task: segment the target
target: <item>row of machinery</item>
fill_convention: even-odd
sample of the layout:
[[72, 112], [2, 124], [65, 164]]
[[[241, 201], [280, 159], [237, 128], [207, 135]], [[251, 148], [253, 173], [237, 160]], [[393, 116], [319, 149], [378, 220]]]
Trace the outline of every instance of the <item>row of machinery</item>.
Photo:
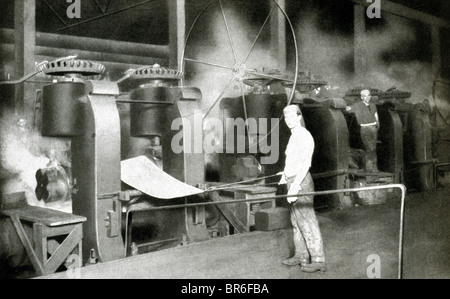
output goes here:
[[[163, 201], [135, 190], [121, 181], [121, 161], [143, 155], [147, 157], [166, 173], [180, 181], [192, 186], [205, 185], [205, 162], [203, 153], [186, 148], [197, 141], [198, 135], [192, 123], [202, 114], [200, 103], [202, 95], [198, 88], [177, 86], [183, 73], [156, 65], [128, 72], [123, 82], [113, 82], [90, 80], [89, 76], [100, 74], [105, 70], [101, 64], [80, 60], [70, 60], [47, 64], [44, 73], [59, 78], [42, 89], [42, 136], [69, 138], [71, 142], [71, 166], [68, 172], [67, 195], [71, 198], [73, 214], [87, 217], [83, 227], [83, 261], [111, 261], [131, 255], [203, 240], [230, 233], [230, 218], [224, 217], [227, 213], [214, 207], [201, 207], [178, 209], [148, 209], [209, 200], [201, 195]], [[357, 132], [350, 115], [345, 114], [345, 107], [359, 96], [359, 89], [352, 90], [342, 98], [322, 97], [319, 91], [328, 84], [302, 73], [296, 84], [298, 95], [292, 103], [300, 106], [306, 128], [311, 131], [316, 143], [311, 171], [315, 182], [316, 190], [342, 189], [356, 186], [406, 182], [421, 189], [428, 188], [432, 179], [429, 175], [430, 148], [429, 116], [425, 104], [407, 105], [398, 100], [411, 95], [393, 90], [375, 93], [380, 119], [379, 142], [377, 147], [379, 171], [374, 173], [351, 167], [350, 156], [359, 150]], [[270, 80], [251, 78], [243, 82], [252, 88], [243, 98], [222, 98], [220, 107], [223, 118], [280, 119], [279, 123], [244, 131], [246, 143], [244, 152], [238, 153], [219, 152], [218, 182], [223, 183], [251, 180], [247, 185], [275, 186], [279, 193], [278, 178], [252, 180], [278, 173], [284, 166], [284, 152], [290, 133], [281, 119], [282, 111], [287, 102], [286, 93], [273, 91], [269, 86], [276, 84], [285, 88], [293, 87], [290, 78], [276, 75]], [[279, 154], [276, 163], [264, 164], [260, 159], [269, 154], [254, 144], [261, 140], [269, 140], [275, 129], [279, 132], [278, 146]], [[337, 208], [349, 206], [356, 202], [352, 194], [336, 194], [317, 198], [316, 205]], [[182, 119], [183, 151], [174, 153], [171, 143], [178, 131], [171, 129], [174, 119]], [[42, 191], [53, 181], [51, 175], [41, 171], [37, 175], [39, 197], [51, 196]], [[223, 147], [237, 146], [224, 139]], [[224, 127], [225, 136], [228, 131], [235, 127]], [[377, 198], [390, 196], [381, 192]], [[233, 208], [232, 213], [237, 214], [243, 212]], [[358, 194], [363, 199], [369, 195]], [[405, 143], [413, 145], [404, 148]], [[254, 213], [251, 208], [246, 213]]]

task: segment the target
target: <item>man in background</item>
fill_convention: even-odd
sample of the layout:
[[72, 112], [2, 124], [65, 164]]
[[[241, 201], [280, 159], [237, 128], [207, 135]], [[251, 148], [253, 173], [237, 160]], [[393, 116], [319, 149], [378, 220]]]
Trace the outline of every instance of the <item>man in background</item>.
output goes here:
[[376, 105], [370, 101], [372, 98], [370, 90], [365, 89], [360, 92], [361, 100], [350, 106], [347, 106], [346, 111], [355, 114], [356, 120], [359, 127], [361, 141], [364, 147], [365, 154], [365, 171], [374, 172], [378, 171], [377, 162], [377, 157], [376, 148], [378, 136], [379, 120]]

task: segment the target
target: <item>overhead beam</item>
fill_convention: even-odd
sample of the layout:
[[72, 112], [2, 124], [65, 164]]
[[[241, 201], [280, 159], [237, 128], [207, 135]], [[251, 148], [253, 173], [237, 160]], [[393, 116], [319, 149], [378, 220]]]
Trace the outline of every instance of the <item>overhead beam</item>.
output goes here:
[[[35, 55], [36, 33], [36, 0], [15, 0], [14, 17], [14, 42], [15, 48], [14, 52], [15, 66], [15, 75], [16, 79], [20, 78], [35, 71]], [[16, 85], [15, 94], [15, 109], [17, 114], [20, 115], [26, 119], [28, 119], [27, 114], [27, 110], [32, 109], [31, 105], [34, 103], [35, 93], [34, 83], [24, 83]]]
[[[441, 18], [419, 11], [413, 9], [403, 5], [399, 4], [386, 0], [380, 0], [380, 7], [382, 11], [395, 15], [423, 22], [430, 25], [434, 25], [440, 27], [450, 28], [450, 21]], [[370, 6], [375, 1], [359, 0], [348, 0], [354, 3], [359, 4], [365, 7]]]
[[[168, 58], [169, 54], [169, 47], [166, 45], [157, 45], [119, 41], [95, 38], [57, 34], [38, 32], [36, 32], [36, 39], [35, 37], [36, 46], [65, 49], [78, 50], [93, 52], [99, 52], [122, 55], [129, 55], [145, 57]], [[2, 44], [13, 44], [15, 38], [13, 29], [0, 28], [0, 40]]]
[[441, 77], [442, 58], [441, 47], [440, 31], [438, 26], [431, 26], [431, 31], [432, 41], [431, 45], [432, 53], [432, 71], [435, 79]]
[[271, 28], [271, 52], [275, 57], [281, 72], [282, 71], [283, 73], [286, 69], [286, 19], [283, 13], [280, 9], [286, 10], [285, 0], [278, 0], [278, 5], [274, 4], [275, 6], [275, 10], [271, 17], [271, 22], [270, 20]]
[[354, 68], [355, 76], [359, 78], [364, 80], [367, 72], [367, 54], [365, 51], [366, 36], [365, 15], [365, 8], [361, 5], [354, 5]]
[[168, 4], [169, 26], [169, 67], [179, 70], [181, 67], [181, 59], [184, 48], [184, 46], [186, 35], [186, 19], [185, 4], [185, 0], [167, 0]]

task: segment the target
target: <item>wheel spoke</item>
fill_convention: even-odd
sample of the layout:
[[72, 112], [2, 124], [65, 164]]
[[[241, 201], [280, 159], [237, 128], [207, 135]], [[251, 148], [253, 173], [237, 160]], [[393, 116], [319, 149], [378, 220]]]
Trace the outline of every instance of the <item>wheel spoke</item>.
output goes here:
[[215, 101], [210, 107], [207, 111], [203, 119], [205, 119], [216, 105], [222, 98], [225, 93], [235, 80], [235, 79], [236, 78], [232, 77], [226, 86], [218, 97]]
[[269, 14], [265, 20], [258, 33], [255, 39], [252, 44], [250, 49], [245, 57], [243, 64], [244, 62], [245, 64], [258, 39], [263, 30], [263, 29], [270, 18], [275, 8], [275, 6], [273, 6]]
[[250, 143], [251, 139], [250, 132], [249, 128], [248, 119], [247, 107], [245, 97], [245, 89], [244, 84], [241, 80], [240, 88], [241, 86], [241, 90], [243, 109], [244, 113], [245, 123], [247, 134], [248, 142], [249, 146], [251, 145]]
[[225, 25], [227, 32], [230, 44], [232, 49], [234, 60], [236, 63], [237, 59], [236, 52], [234, 47], [230, 32], [226, 17], [224, 12], [221, 0], [219, 0], [219, 2], [222, 14], [223, 20], [224, 18]]
[[225, 69], [232, 70], [232, 67], [224, 66], [219, 64], [207, 62], [197, 60], [188, 58], [184, 58], [184, 60], [191, 62], [207, 65], [216, 67]]
[[245, 72], [246, 75], [252, 75], [264, 78], [279, 80], [290, 82], [294, 82], [293, 80], [286, 78], [285, 78], [274, 76], [267, 74], [261, 73], [254, 70], [248, 69], [246, 69]]

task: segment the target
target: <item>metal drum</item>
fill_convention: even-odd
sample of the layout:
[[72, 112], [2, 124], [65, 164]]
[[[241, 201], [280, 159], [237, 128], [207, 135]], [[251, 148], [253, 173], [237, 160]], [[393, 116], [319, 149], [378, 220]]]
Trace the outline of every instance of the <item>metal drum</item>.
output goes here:
[[86, 94], [85, 84], [78, 82], [62, 82], [54, 84], [43, 86], [43, 98], [42, 121], [42, 136], [63, 137], [71, 137], [79, 135], [81, 131], [81, 126], [80, 117], [82, 101]]
[[[150, 88], [137, 89], [131, 93], [130, 97], [132, 101], [136, 101], [136, 103], [132, 104], [130, 110], [130, 123], [131, 135], [135, 137], [162, 136], [162, 128], [167, 121], [167, 117], [166, 113], [167, 109], [167, 104], [173, 104], [173, 102], [167, 102], [166, 97], [166, 87], [148, 87]], [[148, 101], [155, 102], [155, 104], [141, 104], [137, 101]]]

